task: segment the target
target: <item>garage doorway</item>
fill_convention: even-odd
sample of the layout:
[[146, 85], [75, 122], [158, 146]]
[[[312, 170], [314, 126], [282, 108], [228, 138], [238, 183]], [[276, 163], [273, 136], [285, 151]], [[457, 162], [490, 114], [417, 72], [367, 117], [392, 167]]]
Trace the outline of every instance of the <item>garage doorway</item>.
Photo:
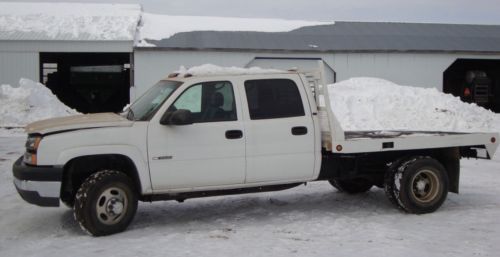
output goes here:
[[444, 72], [443, 85], [443, 92], [452, 94], [461, 98], [462, 101], [473, 103], [498, 113], [500, 112], [500, 60], [470, 59], [458, 59]]
[[131, 84], [131, 77], [130, 53], [40, 53], [40, 82], [44, 84], [66, 105], [82, 113], [119, 112], [129, 103], [130, 99], [129, 93]]

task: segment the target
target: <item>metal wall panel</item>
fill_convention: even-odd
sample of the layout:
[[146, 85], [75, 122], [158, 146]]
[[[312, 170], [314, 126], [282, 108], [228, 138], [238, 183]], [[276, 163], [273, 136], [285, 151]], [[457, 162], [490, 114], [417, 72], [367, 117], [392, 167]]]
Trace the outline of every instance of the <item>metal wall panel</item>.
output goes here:
[[[336, 80], [340, 81], [354, 77], [376, 77], [386, 79], [399, 84], [431, 88], [432, 87], [442, 90], [443, 78], [444, 71], [458, 58], [484, 59], [500, 59], [500, 55], [483, 54], [435, 53], [327, 53], [282, 53], [278, 54], [266, 52], [233, 52], [211, 51], [161, 51], [136, 49], [134, 53], [135, 65], [135, 86], [131, 91], [131, 100], [140, 95], [156, 82], [164, 77], [169, 73], [178, 69], [181, 64], [187, 67], [209, 63], [224, 66], [232, 66], [245, 67], [252, 64], [253, 60], [257, 57], [317, 58], [324, 60], [336, 73]], [[290, 67], [301, 66], [301, 64], [294, 64], [293, 60], [288, 61]]]
[[35, 81], [39, 81], [39, 57], [38, 53], [34, 52], [0, 52], [0, 84], [9, 84], [13, 86], [17, 86], [20, 78], [27, 78]]
[[134, 86], [131, 90], [131, 101], [142, 94], [159, 80], [164, 78], [170, 73], [179, 69], [180, 66], [190, 67], [199, 65], [209, 63], [221, 66], [230, 66], [245, 67], [253, 58], [255, 54], [249, 53], [237, 53], [215, 52], [181, 51], [160, 51], [134, 51]]
[[500, 59], [500, 55], [478, 55], [456, 54], [426, 54], [404, 53], [347, 53], [345, 54], [335, 54], [332, 60], [329, 64], [334, 68], [337, 74], [337, 80], [339, 81], [355, 77], [376, 77], [386, 79], [402, 85], [408, 85], [429, 88], [434, 87], [441, 91], [443, 84], [443, 73], [457, 58], [486, 59]]

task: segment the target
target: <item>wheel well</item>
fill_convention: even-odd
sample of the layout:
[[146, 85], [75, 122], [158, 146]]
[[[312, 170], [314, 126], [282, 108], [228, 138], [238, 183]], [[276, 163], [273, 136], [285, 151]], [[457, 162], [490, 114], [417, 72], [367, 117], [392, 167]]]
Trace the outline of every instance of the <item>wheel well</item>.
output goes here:
[[69, 161], [64, 167], [61, 190], [61, 199], [68, 202], [72, 201], [78, 189], [87, 177], [94, 173], [105, 169], [116, 170], [122, 172], [131, 178], [134, 183], [138, 194], [142, 191], [140, 180], [136, 166], [130, 158], [124, 155], [116, 154], [108, 154], [104, 155], [93, 155], [77, 157]]
[[459, 166], [460, 155], [459, 148], [455, 147], [451, 148], [444, 148], [417, 150], [399, 151], [392, 151], [371, 153], [351, 154], [333, 154], [323, 150], [323, 155], [321, 171], [318, 180], [339, 179], [344, 179], [365, 178], [373, 181], [375, 185], [382, 186], [384, 175], [390, 164], [397, 164], [415, 156], [429, 156], [440, 162], [446, 170], [449, 180], [449, 192], [458, 193], [459, 186], [459, 182], [460, 164]]

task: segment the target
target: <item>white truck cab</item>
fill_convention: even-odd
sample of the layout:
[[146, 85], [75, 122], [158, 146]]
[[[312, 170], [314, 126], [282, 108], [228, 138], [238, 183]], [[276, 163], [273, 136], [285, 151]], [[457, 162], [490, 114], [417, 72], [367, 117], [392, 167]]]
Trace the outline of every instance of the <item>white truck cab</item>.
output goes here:
[[61, 201], [74, 209], [76, 219], [85, 230], [95, 236], [111, 234], [125, 230], [134, 217], [138, 201], [171, 200], [183, 201], [188, 198], [280, 190], [290, 188], [310, 181], [327, 180], [336, 188], [347, 193], [361, 193], [375, 186], [385, 188], [390, 201], [407, 212], [416, 213], [432, 212], [441, 206], [448, 191], [458, 193], [459, 159], [464, 156], [478, 157], [478, 151], [486, 151], [486, 158], [492, 156], [498, 146], [496, 133], [474, 133], [358, 131], [343, 131], [330, 108], [328, 96], [318, 80], [311, 80], [307, 74], [292, 72], [268, 72], [243, 74], [216, 74], [197, 76], [190, 74], [173, 74], [159, 82], [137, 100], [122, 114], [105, 113], [58, 118], [33, 123], [27, 126], [28, 138], [25, 155], [13, 165], [14, 183], [21, 197], [31, 203], [43, 206], [58, 206]]

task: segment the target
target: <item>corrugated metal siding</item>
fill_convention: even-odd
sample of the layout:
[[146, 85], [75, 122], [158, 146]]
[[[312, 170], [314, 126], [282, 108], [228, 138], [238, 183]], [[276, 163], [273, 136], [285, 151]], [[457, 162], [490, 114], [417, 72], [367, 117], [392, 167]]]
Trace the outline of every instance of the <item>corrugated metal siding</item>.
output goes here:
[[0, 84], [9, 84], [14, 86], [18, 85], [20, 78], [27, 78], [35, 81], [39, 81], [39, 57], [38, 53], [32, 52], [0, 52]]
[[405, 53], [342, 53], [335, 54], [332, 61], [328, 63], [334, 68], [337, 73], [337, 78], [339, 81], [355, 77], [376, 77], [386, 79], [402, 85], [408, 85], [429, 88], [436, 88], [441, 91], [443, 84], [443, 74], [448, 67], [457, 59], [461, 58], [468, 59], [496, 59], [500, 60], [500, 54], [496, 55], [449, 54], [427, 54]]
[[[262, 52], [227, 52], [205, 51], [142, 51], [138, 50], [134, 52], [135, 66], [135, 87], [131, 99], [143, 93], [156, 82], [164, 77], [169, 73], [178, 69], [181, 64], [187, 67], [209, 63], [224, 66], [237, 66], [242, 67], [262, 62], [253, 60], [257, 57], [319, 58], [325, 61], [336, 73], [337, 81], [348, 79], [352, 77], [376, 77], [386, 79], [399, 84], [432, 88], [433, 87], [442, 90], [443, 76], [444, 71], [458, 58], [483, 59], [500, 59], [500, 54], [492, 55], [440, 53], [432, 54], [400, 53], [302, 53], [285, 54]], [[296, 62], [289, 60], [289, 67], [301, 66], [300, 61]], [[287, 66], [282, 62], [281, 67]]]
[[181, 65], [188, 67], [196, 66], [201, 64], [210, 63], [222, 66], [231, 66], [244, 67], [253, 59], [255, 55], [250, 53], [241, 53], [197, 52], [184, 51], [166, 52], [158, 52], [134, 51], [134, 86], [131, 90], [131, 100], [135, 99], [135, 97], [142, 95], [144, 92], [161, 79], [165, 78], [170, 73], [173, 71], [178, 70]]

